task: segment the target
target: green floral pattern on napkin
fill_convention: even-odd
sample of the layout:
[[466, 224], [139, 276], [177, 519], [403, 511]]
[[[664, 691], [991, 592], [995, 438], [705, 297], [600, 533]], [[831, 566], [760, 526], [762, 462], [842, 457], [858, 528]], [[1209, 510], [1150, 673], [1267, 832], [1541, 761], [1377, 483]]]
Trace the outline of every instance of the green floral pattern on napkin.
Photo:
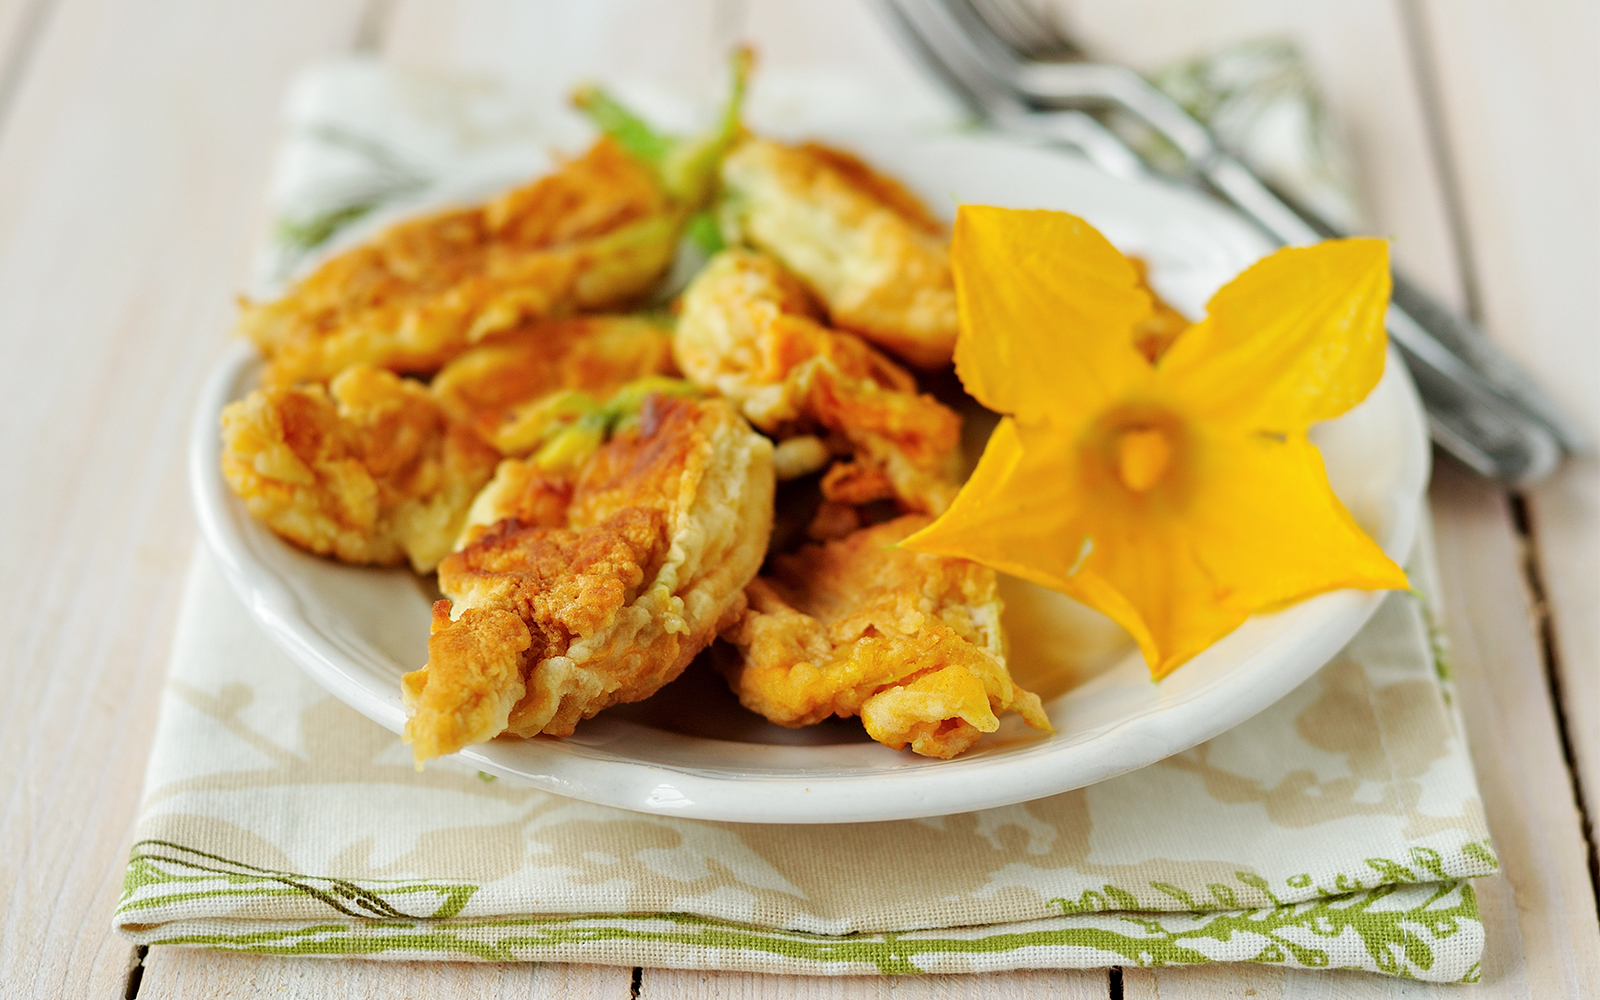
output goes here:
[[[1375, 887], [1261, 908], [1206, 910], [1174, 886], [1155, 885], [1196, 909], [1180, 914], [1139, 913], [1132, 893], [1111, 885], [1088, 892], [1076, 903], [1056, 898], [1064, 917], [980, 928], [826, 936], [754, 927], [683, 913], [457, 919], [477, 885], [403, 880], [356, 882], [267, 870], [157, 840], [136, 845], [128, 876], [125, 915], [199, 899], [273, 899], [297, 893], [312, 897], [333, 912], [324, 922], [250, 923], [244, 931], [204, 920], [168, 922], [147, 943], [198, 946], [281, 955], [379, 955], [392, 958], [469, 957], [486, 961], [607, 961], [663, 967], [717, 967], [756, 971], [902, 974], [1104, 964], [1159, 966], [1241, 961], [1319, 968], [1354, 968], [1435, 980], [1477, 981], [1482, 931], [1474, 893], [1465, 879], [1416, 884], [1418, 873], [1392, 861], [1368, 859], [1384, 877]], [[1216, 901], [1237, 905], [1231, 888], [1213, 884]], [[1241, 871], [1240, 883], [1265, 890], [1261, 879]], [[1435, 874], [1438, 858], [1422, 858], [1418, 870]]]

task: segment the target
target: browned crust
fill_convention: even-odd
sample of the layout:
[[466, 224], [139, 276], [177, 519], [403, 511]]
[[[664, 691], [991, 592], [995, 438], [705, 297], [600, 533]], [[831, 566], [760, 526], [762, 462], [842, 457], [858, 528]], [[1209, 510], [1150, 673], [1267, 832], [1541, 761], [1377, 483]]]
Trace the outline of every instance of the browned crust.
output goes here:
[[565, 162], [557, 171], [482, 206], [452, 210], [399, 223], [368, 242], [329, 259], [274, 303], [245, 303], [238, 328], [255, 341], [270, 361], [262, 377], [269, 385], [328, 380], [350, 364], [368, 364], [406, 373], [431, 374], [472, 342], [532, 318], [622, 305], [646, 290], [669, 264], [675, 240], [667, 199], [651, 172], [609, 139], [601, 139], [584, 155]]
[[230, 486], [252, 512], [280, 536], [315, 553], [358, 564], [395, 565], [409, 558], [418, 571], [428, 571], [448, 551], [475, 494], [492, 476], [498, 456], [469, 429], [448, 419], [424, 386], [383, 371], [358, 367], [345, 372], [332, 386], [266, 387], [225, 408], [222, 417], [222, 471]]
[[[499, 734], [563, 736], [609, 705], [645, 698], [673, 678], [744, 608], [743, 588], [758, 568], [770, 526], [772, 486], [770, 445], [749, 429], [724, 401], [648, 396], [635, 425], [620, 431], [593, 455], [570, 485], [533, 473], [521, 480], [531, 499], [508, 497], [510, 508], [534, 512], [537, 522], [510, 516], [481, 531], [440, 565], [440, 589], [450, 597], [456, 620], [440, 623], [427, 666], [406, 676], [404, 691], [414, 712], [406, 727], [419, 761]], [[521, 623], [528, 641], [519, 648], [515, 682], [497, 667], [488, 675], [456, 660], [480, 656], [497, 665], [522, 634], [506, 626], [505, 615]], [[479, 728], [462, 728], [456, 705], [507, 704], [506, 714], [469, 713]]]
[[1034, 728], [1050, 729], [1038, 698], [1013, 684], [1006, 669], [999, 634], [999, 607], [993, 571], [969, 561], [914, 553], [893, 546], [929, 521], [924, 517], [908, 516], [773, 559], [772, 570], [748, 586], [749, 609], [722, 636], [740, 650], [741, 658], [721, 665], [744, 706], [784, 726], [811, 725], [831, 715], [861, 716], [869, 734], [889, 747], [947, 759], [967, 750], [983, 732], [995, 730], [999, 712], [1015, 710]]

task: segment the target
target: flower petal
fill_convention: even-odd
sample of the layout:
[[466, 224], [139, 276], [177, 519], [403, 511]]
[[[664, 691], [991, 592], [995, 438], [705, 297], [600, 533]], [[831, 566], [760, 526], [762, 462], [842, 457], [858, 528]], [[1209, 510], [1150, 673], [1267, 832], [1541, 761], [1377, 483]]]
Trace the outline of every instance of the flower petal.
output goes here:
[[1076, 588], [1085, 594], [1102, 582], [1121, 596], [1138, 616], [1140, 628], [1125, 623], [1116, 607], [1100, 607], [1137, 636], [1146, 631], [1152, 645], [1144, 651], [1155, 677], [1166, 674], [1241, 624], [1252, 612], [1277, 608], [1320, 593], [1347, 587], [1366, 589], [1403, 589], [1409, 586], [1404, 572], [1361, 530], [1329, 487], [1319, 452], [1299, 433], [1283, 440], [1265, 434], [1236, 431], [1221, 439], [1211, 436], [1192, 442], [1191, 466], [1175, 497], [1153, 497], [1148, 505], [1094, 504], [1090, 534], [1099, 542], [1080, 573]]
[[1024, 428], [1008, 417], [996, 427], [974, 472], [943, 516], [899, 544], [915, 551], [965, 558], [1058, 589], [1081, 560], [1082, 530], [1079, 500], [1082, 496], [1070, 458], [1073, 445], [1068, 437], [1048, 427]]
[[1030, 422], [1046, 415], [1053, 420], [1070, 419], [1069, 412], [1091, 412], [1122, 393], [1130, 381], [1150, 378], [1150, 366], [1133, 346], [1132, 325], [1152, 312], [1150, 297], [1138, 287], [1138, 276], [1132, 264], [1087, 222], [1065, 213], [967, 205], [959, 209], [951, 248], [961, 326], [955, 350], [956, 371], [970, 393], [990, 408]]
[[1184, 332], [1158, 364], [1158, 380], [1202, 418], [1284, 433], [1301, 431], [1313, 423], [1340, 415], [1364, 398], [1378, 382], [1384, 367], [1386, 337], [1383, 322], [1391, 285], [1386, 242], [1374, 239], [1331, 240], [1311, 247], [1283, 249], [1254, 264], [1217, 293], [1209, 303], [1207, 318]]

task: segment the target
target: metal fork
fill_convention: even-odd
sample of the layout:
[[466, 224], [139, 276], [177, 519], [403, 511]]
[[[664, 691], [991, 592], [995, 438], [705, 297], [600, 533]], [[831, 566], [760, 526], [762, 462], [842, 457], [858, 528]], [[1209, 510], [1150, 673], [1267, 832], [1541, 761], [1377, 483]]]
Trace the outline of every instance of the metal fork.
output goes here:
[[923, 32], [937, 33], [951, 26], [941, 22], [918, 26], [901, 20], [907, 16], [893, 3], [883, 5], [884, 14], [895, 24], [901, 39], [915, 52], [924, 65], [974, 113], [1005, 132], [1074, 147], [1098, 167], [1117, 176], [1134, 177], [1148, 174], [1140, 157], [1096, 119], [1083, 111], [1067, 109], [1048, 110], [1031, 107], [1003, 78], [989, 71], [985, 64], [955, 38], [927, 38]]
[[[913, 52], [982, 118], [1007, 131], [1029, 121], [1033, 113], [1077, 112], [1095, 121], [1107, 114], [1131, 115], [1179, 149], [1191, 171], [1190, 181], [1231, 203], [1278, 243], [1298, 246], [1341, 233], [1308, 211], [1281, 197], [1217, 144], [1207, 129], [1163, 93], [1127, 67], [1086, 61], [1080, 49], [1019, 0], [879, 0], [880, 9]], [[1419, 386], [1435, 441], [1480, 474], [1509, 482], [1530, 483], [1551, 473], [1565, 454], [1588, 450], [1586, 438], [1523, 371], [1471, 324], [1398, 274], [1386, 325]], [[1103, 126], [1095, 138], [1102, 148], [1095, 161], [1105, 160], [1107, 141], [1123, 144]]]

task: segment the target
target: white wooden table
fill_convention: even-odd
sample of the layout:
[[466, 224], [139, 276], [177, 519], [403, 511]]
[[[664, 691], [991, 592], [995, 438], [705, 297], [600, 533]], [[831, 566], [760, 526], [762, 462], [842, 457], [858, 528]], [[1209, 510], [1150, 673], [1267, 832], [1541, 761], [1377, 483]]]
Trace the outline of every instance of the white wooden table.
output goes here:
[[[201, 376], [222, 348], [253, 246], [266, 225], [263, 196], [285, 79], [307, 60], [364, 47], [406, 63], [490, 72], [550, 85], [611, 65], [658, 77], [704, 78], [732, 38], [752, 37], [769, 67], [876, 74], [892, 88], [915, 76], [860, 0], [629, 0], [604, 38], [566, 38], [568, 0], [0, 0], [0, 562], [0, 988], [3, 997], [617, 997], [1319, 997], [1468, 995], [1450, 987], [1256, 966], [836, 980], [549, 965], [398, 964], [282, 959], [133, 947], [110, 931], [187, 555], [195, 541], [180, 444]], [[1076, 28], [1103, 53], [1143, 66], [1246, 37], [1288, 33], [1304, 48], [1351, 138], [1379, 231], [1393, 236], [1397, 260], [1441, 294], [1473, 311], [1600, 436], [1600, 4], [1574, 0], [1067, 0]], [[1536, 489], [1512, 495], [1441, 464], [1432, 491], [1447, 592], [1452, 662], [1504, 875], [1478, 883], [1489, 937], [1478, 997], [1600, 996], [1600, 943], [1593, 825], [1600, 799], [1600, 468], [1588, 458]]]

